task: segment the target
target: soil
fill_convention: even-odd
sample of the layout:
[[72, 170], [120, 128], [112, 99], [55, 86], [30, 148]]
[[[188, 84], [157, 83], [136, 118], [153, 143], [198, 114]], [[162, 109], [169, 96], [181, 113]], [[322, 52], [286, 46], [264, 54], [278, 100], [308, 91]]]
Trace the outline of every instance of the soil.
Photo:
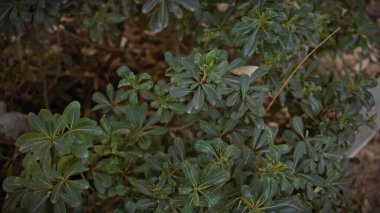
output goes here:
[[359, 164], [355, 166], [349, 176], [350, 178], [350, 185], [352, 196], [352, 205], [356, 210], [357, 212], [364, 213], [371, 213], [380, 212], [380, 130], [378, 133], [366, 147], [362, 150], [361, 150], [357, 156], [360, 160]]

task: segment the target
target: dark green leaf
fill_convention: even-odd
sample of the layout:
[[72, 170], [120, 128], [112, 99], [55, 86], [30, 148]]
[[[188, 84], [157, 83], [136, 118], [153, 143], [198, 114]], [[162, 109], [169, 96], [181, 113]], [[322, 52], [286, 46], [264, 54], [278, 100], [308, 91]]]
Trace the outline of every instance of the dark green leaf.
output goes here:
[[181, 168], [185, 176], [190, 182], [193, 185], [197, 185], [198, 183], [199, 174], [199, 170], [192, 165], [187, 161], [183, 161], [181, 165]]
[[296, 116], [291, 119], [290, 123], [292, 127], [300, 136], [304, 137], [304, 126], [301, 118]]
[[218, 156], [214, 149], [209, 142], [202, 140], [198, 140], [194, 145], [194, 149], [199, 152], [215, 156], [216, 157]]
[[248, 39], [248, 41], [246, 41], [242, 49], [242, 52], [243, 58], [247, 58], [251, 56], [255, 51], [258, 38], [259, 27], [256, 29], [255, 29], [253, 33], [252, 33]]
[[302, 157], [306, 151], [306, 147], [304, 142], [298, 142], [294, 150], [293, 158], [294, 160], [294, 164], [297, 165], [299, 161]]
[[205, 121], [201, 120], [200, 122], [199, 120], [200, 129], [205, 132], [209, 135], [215, 137], [219, 137], [219, 132], [217, 127], [212, 123], [208, 123]]
[[308, 174], [302, 173], [304, 174], [299, 174], [299, 176], [309, 183], [315, 186], [324, 186], [326, 185], [326, 181], [321, 177], [319, 175], [313, 174]]
[[160, 0], [147, 0], [144, 4], [142, 8], [142, 11], [143, 13], [147, 13], [151, 11], [156, 5], [159, 1]]

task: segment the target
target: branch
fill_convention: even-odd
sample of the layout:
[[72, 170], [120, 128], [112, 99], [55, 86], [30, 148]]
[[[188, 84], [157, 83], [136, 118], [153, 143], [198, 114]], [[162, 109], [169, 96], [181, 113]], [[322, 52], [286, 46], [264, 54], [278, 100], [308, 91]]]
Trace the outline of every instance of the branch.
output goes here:
[[290, 80], [295, 74], [298, 70], [307, 60], [317, 49], [321, 46], [331, 37], [342, 28], [339, 27], [332, 33], [320, 43], [302, 60], [292, 72], [285, 82], [284, 83], [280, 89], [275, 95], [270, 103], [266, 109], [266, 111], [268, 111], [274, 103], [277, 98], [288, 83]]

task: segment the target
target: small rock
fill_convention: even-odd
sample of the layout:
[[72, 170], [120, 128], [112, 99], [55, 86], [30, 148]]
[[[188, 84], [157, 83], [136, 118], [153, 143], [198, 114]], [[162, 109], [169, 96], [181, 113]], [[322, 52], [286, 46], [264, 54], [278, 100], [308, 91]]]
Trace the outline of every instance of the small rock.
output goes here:
[[15, 112], [7, 112], [9, 113], [4, 113], [0, 115], [0, 134], [4, 134], [6, 136], [14, 139], [27, 129], [26, 116], [27, 118], [27, 116], [21, 113]]

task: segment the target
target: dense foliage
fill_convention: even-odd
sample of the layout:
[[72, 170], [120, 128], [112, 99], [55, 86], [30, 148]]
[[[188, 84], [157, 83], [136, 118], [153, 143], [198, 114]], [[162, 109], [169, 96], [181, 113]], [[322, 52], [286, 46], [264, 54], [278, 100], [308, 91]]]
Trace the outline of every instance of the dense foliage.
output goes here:
[[[2, 32], [21, 35], [28, 24], [44, 24], [47, 28], [62, 9], [81, 8], [72, 15], [85, 15], [82, 29], [88, 29], [91, 40], [97, 41], [107, 33], [111, 40], [117, 40], [119, 31], [117, 24], [129, 17], [137, 22], [146, 19], [152, 32], [159, 32], [173, 26], [179, 36], [189, 36], [191, 29], [196, 29], [195, 44], [191, 53], [185, 56], [176, 56], [169, 52], [163, 54], [168, 66], [165, 80], [154, 81], [149, 73], [135, 73], [125, 66], [121, 66], [116, 72], [120, 79], [118, 85], [108, 84], [104, 93], [96, 92], [92, 98], [96, 104], [93, 109], [101, 114], [99, 122], [81, 117], [80, 104], [76, 101], [68, 105], [60, 115], [43, 109], [37, 114], [30, 113], [28, 119], [33, 131], [25, 133], [16, 140], [16, 147], [25, 154], [22, 174], [10, 174], [2, 184], [7, 194], [3, 212], [63, 212], [72, 211], [103, 212], [111, 210], [118, 212], [307, 212], [315, 211], [328, 212], [344, 209], [348, 197], [346, 175], [352, 163], [343, 155], [355, 138], [355, 130], [367, 120], [367, 115], [359, 113], [362, 108], [370, 109], [375, 102], [367, 89], [374, 86], [375, 81], [365, 78], [359, 73], [352, 80], [348, 74], [343, 80], [334, 74], [319, 69], [318, 60], [311, 61], [308, 66], [300, 69], [281, 93], [278, 102], [268, 110], [264, 109], [301, 59], [337, 25], [321, 10], [327, 6], [317, 1], [228, 1], [215, 8], [218, 1], [201, 2], [187, 0], [105, 1], [61, 1], [10, 1], [1, 5], [0, 11], [4, 11], [0, 24]], [[365, 36], [356, 40], [366, 46], [368, 41]], [[253, 63], [258, 66], [241, 67]]]
[[[64, 106], [74, 100], [80, 100], [84, 103], [89, 103], [92, 94], [106, 85], [110, 81], [117, 83], [117, 76], [114, 71], [118, 66], [126, 64], [136, 72], [162, 72], [166, 65], [160, 61], [164, 52], [169, 51], [177, 55], [189, 55], [192, 49], [198, 47], [204, 51], [216, 48], [227, 50], [233, 60], [241, 54], [236, 50], [242, 49], [242, 59], [257, 61], [283, 69], [286, 62], [294, 59], [294, 55], [302, 55], [312, 46], [340, 26], [342, 28], [330, 43], [322, 47], [340, 55], [343, 51], [350, 51], [357, 47], [361, 47], [363, 55], [368, 54], [369, 45], [374, 45], [374, 40], [370, 33], [376, 30], [376, 26], [365, 13], [363, 0], [328, 1], [312, 0], [287, 1], [283, 2], [257, 0], [243, 1], [216, 1], [172, 0], [168, 1], [154, 0], [150, 1], [136, 0], [85, 0], [81, 1], [65, 0], [25, 0], [21, 1], [5, 0], [0, 2], [0, 46], [1, 50], [0, 59], [0, 91], [5, 102], [15, 103], [14, 110], [27, 112], [28, 110], [36, 112], [42, 107], [63, 110]], [[154, 49], [154, 44], [160, 47]]]

